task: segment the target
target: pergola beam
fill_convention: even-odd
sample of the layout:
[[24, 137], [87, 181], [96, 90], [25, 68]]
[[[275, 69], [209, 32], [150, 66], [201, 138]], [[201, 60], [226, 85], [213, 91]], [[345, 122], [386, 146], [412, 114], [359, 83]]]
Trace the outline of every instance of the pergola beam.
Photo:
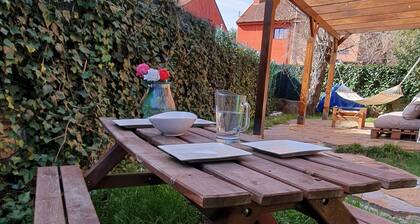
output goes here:
[[395, 25], [380, 27], [362, 28], [358, 28], [346, 30], [345, 31], [353, 34], [356, 33], [375, 32], [391, 31], [395, 30], [414, 29], [418, 29], [420, 26], [420, 21], [419, 23], [407, 24]]
[[403, 4], [391, 6], [380, 6], [372, 8], [363, 9], [355, 10], [351, 10], [339, 12], [323, 14], [319, 15], [326, 21], [340, 19], [349, 18], [353, 18], [361, 16], [366, 16], [383, 15], [391, 13], [396, 13], [420, 10], [420, 2], [414, 2], [416, 3], [407, 4]]
[[385, 6], [391, 6], [404, 4], [411, 3], [414, 1], [412, 0], [397, 0], [399, 1], [393, 0], [357, 0], [359, 1], [354, 1], [339, 3], [333, 3], [317, 6], [310, 6], [319, 14], [323, 14], [355, 10], [360, 10], [378, 7]]
[[340, 36], [336, 30], [335, 30], [313, 9], [303, 0], [290, 0], [291, 2], [307, 15], [314, 20], [331, 35], [335, 38], [339, 38]]
[[270, 71], [271, 54], [273, 31], [275, 20], [275, 13], [276, 9], [280, 2], [280, 0], [265, 0], [265, 7], [263, 27], [263, 33], [261, 47], [259, 67], [258, 73], [257, 90], [256, 108], [253, 133], [256, 135], [264, 135], [264, 122], [265, 118], [266, 108], [268, 97], [268, 86]]
[[298, 114], [297, 123], [303, 125], [305, 124], [306, 111], [310, 80], [310, 76], [312, 68], [313, 56], [313, 52], [315, 43], [315, 39], [319, 28], [318, 24], [311, 18], [310, 19], [310, 36], [307, 40], [307, 45], [304, 65], [304, 69], [302, 77], [301, 87], [300, 100], [298, 106]]
[[415, 24], [420, 22], [419, 18], [405, 18], [405, 19], [385, 20], [381, 21], [369, 22], [352, 24], [340, 25], [334, 26], [334, 28], [338, 31], [342, 31], [354, 29], [371, 28], [379, 28], [383, 27], [385, 28], [389, 26], [394, 26], [410, 24]]
[[402, 19], [420, 17], [420, 10], [415, 10], [417, 11], [412, 11], [396, 13], [382, 14], [366, 16], [362, 16], [349, 18], [330, 20], [326, 20], [331, 26], [346, 25], [352, 24], [365, 23], [375, 21], [380, 21], [391, 20]]

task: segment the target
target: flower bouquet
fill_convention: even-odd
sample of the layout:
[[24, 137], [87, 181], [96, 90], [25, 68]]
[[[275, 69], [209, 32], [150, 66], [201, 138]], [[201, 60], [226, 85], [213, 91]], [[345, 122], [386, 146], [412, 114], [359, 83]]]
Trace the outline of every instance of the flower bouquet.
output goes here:
[[175, 111], [176, 109], [175, 105], [170, 88], [170, 84], [169, 80], [170, 74], [168, 70], [164, 68], [157, 69], [149, 68], [151, 67], [143, 62], [136, 67], [136, 76], [147, 82], [147, 90], [142, 99], [140, 105], [141, 105], [140, 110], [144, 118], [149, 117], [159, 113], [171, 111]]

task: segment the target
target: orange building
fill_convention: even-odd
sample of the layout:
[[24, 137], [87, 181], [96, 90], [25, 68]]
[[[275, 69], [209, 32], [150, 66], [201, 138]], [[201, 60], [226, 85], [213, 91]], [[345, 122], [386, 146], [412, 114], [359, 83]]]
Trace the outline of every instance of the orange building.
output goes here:
[[[304, 29], [306, 16], [287, 1], [282, 1], [276, 10], [275, 25], [273, 33], [272, 50], [271, 60], [272, 60], [280, 64], [299, 63], [299, 60], [293, 55], [296, 50], [294, 48], [298, 47], [300, 40], [296, 35], [302, 33]], [[238, 28], [236, 38], [238, 42], [247, 47], [260, 51], [261, 43], [265, 4], [264, 0], [255, 0], [250, 6], [240, 17], [237, 21]]]
[[227, 31], [227, 29], [218, 7], [215, 1], [216, 0], [177, 0], [179, 6], [180, 6], [186, 11], [192, 14], [193, 16], [206, 20], [215, 27], [220, 28], [225, 31]]

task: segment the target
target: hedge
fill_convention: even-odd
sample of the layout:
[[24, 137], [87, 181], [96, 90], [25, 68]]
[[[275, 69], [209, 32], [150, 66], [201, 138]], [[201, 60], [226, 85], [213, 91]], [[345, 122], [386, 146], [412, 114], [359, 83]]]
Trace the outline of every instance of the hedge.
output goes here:
[[[201, 117], [213, 117], [213, 95], [215, 89], [227, 89], [247, 95], [252, 107], [255, 107], [255, 95], [258, 55], [253, 51], [237, 46], [229, 35], [220, 33], [204, 21], [199, 20], [186, 13], [169, 0], [99, 0], [95, 1], [87, 0], [62, 1], [58, 0], [17, 0], [13, 1], [3, 0], [0, 4], [0, 69], [2, 73], [0, 83], [0, 105], [2, 117], [11, 123], [11, 131], [7, 132], [8, 137], [14, 140], [12, 145], [1, 143], [0, 148], [12, 148], [16, 154], [0, 162], [0, 223], [29, 223], [32, 218], [32, 205], [35, 167], [56, 164], [79, 164], [84, 167], [92, 163], [111, 143], [106, 137], [98, 120], [100, 116], [119, 117], [137, 117], [139, 102], [145, 90], [134, 76], [135, 65], [141, 62], [168, 68], [172, 74], [172, 86], [175, 100], [179, 110], [193, 111]], [[4, 131], [0, 124], [0, 132]]]

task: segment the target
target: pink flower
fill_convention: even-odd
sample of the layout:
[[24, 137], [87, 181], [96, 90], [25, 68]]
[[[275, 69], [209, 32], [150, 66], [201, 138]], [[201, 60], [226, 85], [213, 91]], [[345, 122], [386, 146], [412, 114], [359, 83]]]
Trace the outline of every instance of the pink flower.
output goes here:
[[170, 74], [169, 71], [165, 70], [167, 69], [162, 68], [160, 70], [159, 68], [159, 73], [160, 79], [161, 81], [165, 81], [165, 80], [169, 79]]
[[142, 77], [146, 74], [147, 74], [149, 69], [150, 69], [149, 65], [148, 65], [144, 63], [140, 64], [136, 67], [136, 76], [138, 77]]

